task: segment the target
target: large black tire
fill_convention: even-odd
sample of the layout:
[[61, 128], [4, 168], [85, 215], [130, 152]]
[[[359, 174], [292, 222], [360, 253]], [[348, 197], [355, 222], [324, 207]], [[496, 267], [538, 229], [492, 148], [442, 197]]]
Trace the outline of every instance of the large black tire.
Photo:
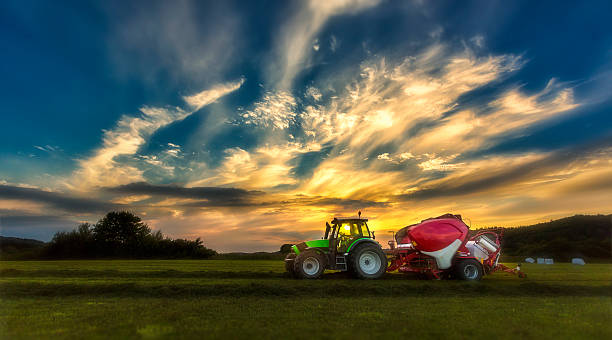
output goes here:
[[314, 250], [306, 250], [302, 252], [295, 258], [293, 270], [295, 276], [299, 278], [306, 279], [316, 279], [320, 277], [323, 273], [327, 265], [326, 260], [324, 256], [318, 252]]
[[459, 260], [455, 265], [455, 274], [458, 279], [469, 281], [478, 281], [482, 278], [483, 274], [483, 268], [479, 262], [473, 259], [467, 259], [463, 260]]
[[292, 276], [294, 277], [295, 275], [294, 268], [294, 264], [296, 256], [296, 254], [292, 252], [288, 254], [285, 259], [285, 266], [286, 272], [287, 272]]
[[356, 277], [362, 279], [377, 279], [381, 277], [385, 274], [388, 265], [386, 256], [380, 247], [371, 243], [365, 243], [358, 246], [350, 252], [350, 265], [351, 273]]

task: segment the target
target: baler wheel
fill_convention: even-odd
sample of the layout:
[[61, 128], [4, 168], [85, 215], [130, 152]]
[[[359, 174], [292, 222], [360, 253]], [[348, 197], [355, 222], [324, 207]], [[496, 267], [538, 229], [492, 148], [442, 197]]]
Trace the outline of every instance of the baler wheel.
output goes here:
[[314, 250], [306, 250], [301, 253], [295, 258], [293, 270], [295, 275], [299, 278], [308, 279], [316, 279], [320, 277], [323, 273], [326, 267], [326, 261], [324, 256], [318, 252]]
[[350, 267], [353, 275], [361, 279], [377, 279], [384, 275], [388, 265], [386, 256], [380, 247], [370, 243], [360, 245], [350, 253]]
[[477, 281], [481, 279], [483, 275], [483, 269], [480, 263], [473, 259], [464, 259], [466, 260], [461, 260], [456, 263], [455, 268], [455, 273], [458, 278], [462, 280], [471, 281]]

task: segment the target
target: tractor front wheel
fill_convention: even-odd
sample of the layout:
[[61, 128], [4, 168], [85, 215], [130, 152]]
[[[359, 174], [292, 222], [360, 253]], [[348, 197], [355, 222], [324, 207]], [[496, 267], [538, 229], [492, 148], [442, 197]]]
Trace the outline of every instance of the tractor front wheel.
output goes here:
[[316, 279], [320, 277], [323, 273], [325, 269], [326, 265], [325, 257], [321, 254], [316, 251], [312, 250], [306, 250], [298, 255], [295, 259], [294, 264], [293, 270], [295, 275], [300, 278], [309, 279]]
[[455, 268], [455, 274], [457, 278], [468, 281], [477, 281], [481, 279], [483, 275], [483, 269], [480, 263], [473, 259], [464, 259], [466, 260], [461, 260], [456, 263]]
[[296, 256], [296, 254], [292, 252], [287, 255], [284, 261], [285, 261], [285, 266], [286, 272], [288, 272], [291, 276], [295, 276], [294, 267], [295, 260]]
[[351, 261], [352, 274], [361, 279], [377, 279], [384, 275], [388, 265], [386, 256], [380, 247], [373, 244], [362, 244], [350, 253]]

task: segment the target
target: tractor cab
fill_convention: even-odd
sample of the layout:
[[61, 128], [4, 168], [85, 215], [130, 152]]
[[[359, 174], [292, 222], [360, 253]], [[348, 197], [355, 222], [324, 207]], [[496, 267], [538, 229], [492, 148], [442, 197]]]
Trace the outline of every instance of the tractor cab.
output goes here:
[[367, 238], [375, 239], [374, 232], [370, 232], [367, 223], [368, 219], [364, 218], [335, 218], [331, 221], [331, 225], [326, 222], [326, 232], [324, 238], [333, 241], [329, 243], [331, 249], [335, 244], [336, 251], [339, 253], [344, 253], [348, 251], [352, 243], [358, 239]]

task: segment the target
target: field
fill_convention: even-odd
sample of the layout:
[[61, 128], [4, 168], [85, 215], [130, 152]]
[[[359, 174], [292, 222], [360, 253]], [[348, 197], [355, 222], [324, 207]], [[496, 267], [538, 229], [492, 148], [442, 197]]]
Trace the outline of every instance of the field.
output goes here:
[[282, 261], [246, 260], [144, 260], [140, 261], [103, 260], [95, 261], [0, 261], [0, 335], [4, 338], [148, 338], [168, 337], [189, 338], [274, 338], [278, 339], [403, 337], [420, 338], [571, 338], [612, 339], [612, 264], [594, 264], [575, 266], [569, 264], [541, 265], [523, 265], [528, 278], [520, 279], [504, 273], [496, 273], [477, 283], [450, 281], [421, 281], [398, 274], [387, 275], [383, 280], [369, 281], [352, 280], [339, 273], [326, 274], [322, 280], [303, 281], [286, 278]]

